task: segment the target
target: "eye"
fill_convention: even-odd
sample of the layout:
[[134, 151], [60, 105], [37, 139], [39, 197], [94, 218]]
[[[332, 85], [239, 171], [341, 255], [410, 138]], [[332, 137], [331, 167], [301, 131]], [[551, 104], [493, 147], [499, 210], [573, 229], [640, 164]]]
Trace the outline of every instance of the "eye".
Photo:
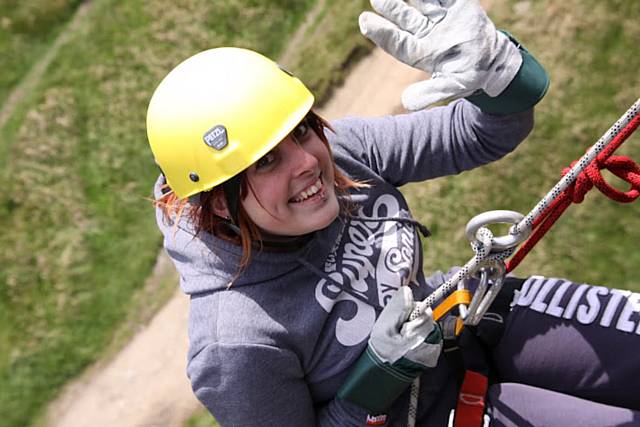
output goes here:
[[269, 152], [258, 160], [255, 164], [256, 169], [262, 169], [266, 168], [271, 165], [275, 162], [275, 155], [273, 152]]
[[307, 120], [304, 120], [296, 126], [291, 133], [291, 135], [296, 142], [301, 142], [307, 139], [311, 132], [311, 128], [307, 122]]

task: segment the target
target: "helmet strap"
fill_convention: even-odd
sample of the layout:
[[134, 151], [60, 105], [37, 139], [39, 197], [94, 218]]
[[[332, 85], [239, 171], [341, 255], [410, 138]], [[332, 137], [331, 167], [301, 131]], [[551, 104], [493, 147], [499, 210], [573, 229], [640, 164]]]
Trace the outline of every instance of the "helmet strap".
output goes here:
[[225, 196], [230, 217], [230, 221], [235, 225], [239, 224], [238, 218], [238, 214], [240, 202], [240, 174], [234, 176], [230, 179], [224, 182], [222, 185]]

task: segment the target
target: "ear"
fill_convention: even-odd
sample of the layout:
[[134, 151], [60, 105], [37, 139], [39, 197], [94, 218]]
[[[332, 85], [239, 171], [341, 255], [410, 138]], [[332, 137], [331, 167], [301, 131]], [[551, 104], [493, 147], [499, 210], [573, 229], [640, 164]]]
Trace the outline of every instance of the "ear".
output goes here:
[[229, 218], [230, 216], [227, 206], [226, 200], [222, 192], [221, 192], [215, 196], [213, 200], [213, 210], [216, 215], [225, 218]]

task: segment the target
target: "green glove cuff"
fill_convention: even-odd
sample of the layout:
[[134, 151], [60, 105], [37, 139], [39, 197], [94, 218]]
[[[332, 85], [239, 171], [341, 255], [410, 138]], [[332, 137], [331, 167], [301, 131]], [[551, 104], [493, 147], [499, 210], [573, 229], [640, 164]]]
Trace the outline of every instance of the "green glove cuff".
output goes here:
[[[337, 396], [342, 399], [353, 403], [368, 410], [372, 414], [384, 413], [402, 393], [427, 367], [403, 357], [392, 364], [382, 361], [368, 344], [365, 351], [352, 369], [345, 382], [338, 391]], [[439, 327], [435, 327], [433, 331], [424, 342], [431, 344], [439, 343], [442, 339], [442, 334]]]
[[381, 361], [372, 349], [368, 346], [365, 352], [355, 365], [347, 379], [338, 392], [338, 397], [366, 409], [373, 414], [379, 414], [387, 410], [400, 395], [426, 367], [402, 358], [392, 365], [387, 362]]
[[497, 115], [505, 115], [517, 113], [528, 110], [538, 103], [545, 95], [550, 82], [547, 73], [540, 63], [510, 34], [506, 31], [500, 30], [509, 37], [512, 42], [518, 46], [523, 60], [520, 69], [514, 78], [504, 91], [496, 97], [490, 97], [482, 90], [465, 98], [476, 105], [484, 112]]

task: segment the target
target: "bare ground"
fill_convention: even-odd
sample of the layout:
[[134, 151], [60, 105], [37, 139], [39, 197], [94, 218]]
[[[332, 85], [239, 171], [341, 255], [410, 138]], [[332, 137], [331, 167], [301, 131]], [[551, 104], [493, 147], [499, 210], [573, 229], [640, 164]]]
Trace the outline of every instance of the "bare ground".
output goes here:
[[[185, 372], [187, 345], [187, 322], [188, 298], [177, 289], [172, 298], [155, 316], [148, 325], [144, 326], [118, 354], [96, 364], [65, 388], [59, 398], [50, 405], [45, 418], [45, 425], [51, 427], [117, 426], [122, 427], [179, 427], [200, 406], [191, 391]], [[380, 50], [376, 49], [356, 65], [341, 88], [335, 91], [333, 97], [320, 112], [325, 118], [332, 119], [347, 115], [374, 116], [401, 112], [400, 95], [404, 87], [424, 77], [423, 73], [402, 64]], [[161, 253], [150, 282], [175, 274], [165, 254]]]

